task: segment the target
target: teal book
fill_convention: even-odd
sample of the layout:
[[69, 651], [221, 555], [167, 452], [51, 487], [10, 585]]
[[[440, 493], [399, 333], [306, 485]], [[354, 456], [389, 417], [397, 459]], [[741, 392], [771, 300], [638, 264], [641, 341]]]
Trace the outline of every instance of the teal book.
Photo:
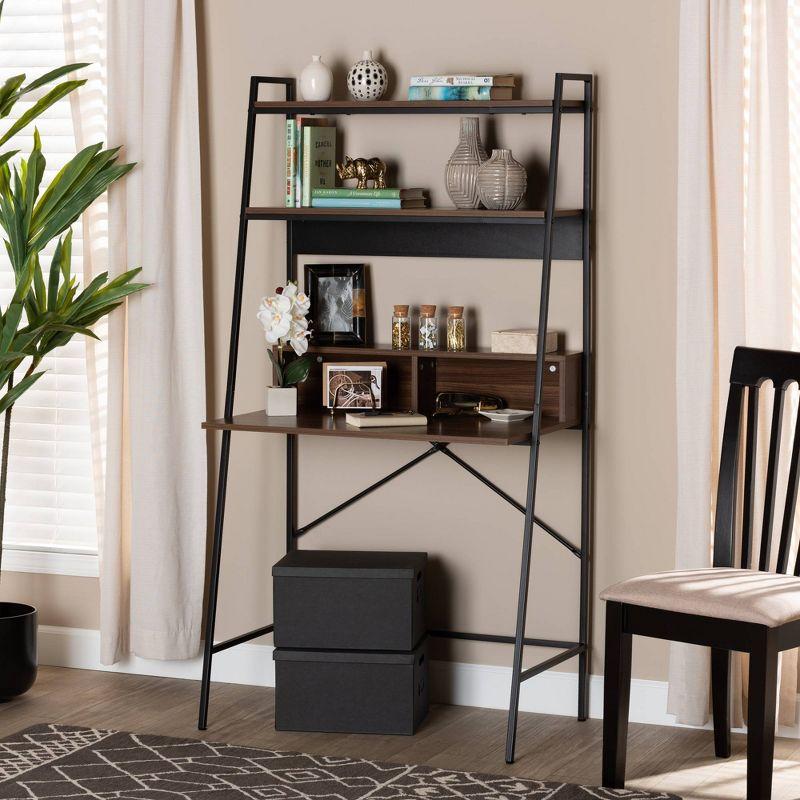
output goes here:
[[301, 205], [306, 207], [312, 205], [312, 190], [316, 188], [334, 188], [335, 182], [336, 128], [327, 126], [309, 126], [303, 128], [302, 161], [302, 184]]
[[311, 207], [322, 208], [341, 208], [362, 209], [366, 208], [383, 209], [426, 208], [427, 200], [423, 198], [406, 199], [376, 198], [312, 198]]
[[334, 198], [341, 199], [408, 199], [424, 197], [424, 190], [420, 188], [401, 189], [397, 188], [373, 189], [361, 189], [339, 187], [335, 188], [312, 188], [311, 193], [312, 199]]
[[408, 100], [413, 101], [462, 101], [511, 99], [513, 95], [513, 87], [473, 86], [410, 86], [408, 92]]

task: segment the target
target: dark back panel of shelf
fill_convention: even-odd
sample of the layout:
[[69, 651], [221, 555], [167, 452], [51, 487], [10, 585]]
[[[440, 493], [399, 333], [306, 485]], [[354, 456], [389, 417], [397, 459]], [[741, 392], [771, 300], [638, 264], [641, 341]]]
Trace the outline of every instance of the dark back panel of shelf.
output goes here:
[[[507, 222], [464, 223], [456, 222], [398, 222], [394, 220], [383, 222], [315, 220], [311, 222], [296, 220], [291, 225], [294, 252], [315, 255], [393, 256], [479, 258], [542, 259], [544, 225]], [[582, 217], [560, 217], [554, 223], [553, 244], [554, 258], [558, 260], [580, 260], [582, 256]]]

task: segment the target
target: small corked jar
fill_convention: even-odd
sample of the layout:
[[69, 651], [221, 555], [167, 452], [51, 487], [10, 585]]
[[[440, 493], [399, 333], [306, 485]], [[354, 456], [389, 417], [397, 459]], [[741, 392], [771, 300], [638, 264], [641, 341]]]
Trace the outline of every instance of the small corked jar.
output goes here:
[[420, 305], [418, 325], [418, 346], [420, 350], [435, 350], [439, 349], [439, 322], [436, 316], [436, 305], [428, 305]]
[[411, 326], [409, 314], [409, 305], [404, 305], [394, 305], [392, 321], [392, 329], [391, 346], [393, 350], [409, 350], [411, 347]]
[[451, 352], [462, 352], [466, 350], [466, 321], [463, 314], [464, 310], [464, 306], [450, 306], [448, 309], [446, 327], [446, 342], [447, 350]]

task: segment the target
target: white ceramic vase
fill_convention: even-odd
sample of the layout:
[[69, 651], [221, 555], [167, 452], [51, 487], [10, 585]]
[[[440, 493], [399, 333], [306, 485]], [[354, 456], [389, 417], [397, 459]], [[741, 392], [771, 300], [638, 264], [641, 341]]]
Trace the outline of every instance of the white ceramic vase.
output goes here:
[[297, 391], [296, 387], [268, 387], [266, 390], [266, 414], [269, 416], [295, 416], [297, 413]]
[[388, 74], [384, 66], [372, 58], [372, 50], [364, 50], [362, 59], [352, 66], [347, 75], [347, 82], [348, 90], [353, 98], [360, 101], [374, 101], [380, 99], [388, 89]]
[[332, 91], [333, 81], [332, 71], [321, 59], [320, 55], [313, 55], [312, 60], [301, 72], [299, 80], [299, 86], [302, 99], [308, 101], [326, 101], [330, 99]]

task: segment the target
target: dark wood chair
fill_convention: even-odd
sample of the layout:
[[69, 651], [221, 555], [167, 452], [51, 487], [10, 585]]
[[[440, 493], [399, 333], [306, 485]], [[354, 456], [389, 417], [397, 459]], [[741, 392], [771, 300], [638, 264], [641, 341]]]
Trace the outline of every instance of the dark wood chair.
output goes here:
[[[715, 522], [713, 568], [694, 570], [679, 570], [636, 578], [611, 587], [600, 595], [607, 603], [602, 785], [613, 788], [624, 788], [631, 670], [632, 634], [711, 647], [712, 699], [715, 750], [717, 757], [730, 757], [730, 651], [749, 653], [747, 767], [747, 800], [769, 800], [771, 792], [779, 651], [800, 647], [800, 552], [789, 573], [790, 552], [800, 477], [800, 413], [792, 442], [785, 505], [781, 519], [777, 555], [772, 550], [785, 392], [790, 383], [800, 382], [800, 353], [739, 347], [734, 353], [723, 435]], [[754, 554], [754, 499], [759, 391], [764, 382], [771, 382], [774, 388], [760, 544]], [[737, 522], [741, 523], [739, 567], [736, 563]], [[743, 495], [739, 515], [736, 490], [741, 482]], [[776, 572], [769, 571], [775, 555]]]

